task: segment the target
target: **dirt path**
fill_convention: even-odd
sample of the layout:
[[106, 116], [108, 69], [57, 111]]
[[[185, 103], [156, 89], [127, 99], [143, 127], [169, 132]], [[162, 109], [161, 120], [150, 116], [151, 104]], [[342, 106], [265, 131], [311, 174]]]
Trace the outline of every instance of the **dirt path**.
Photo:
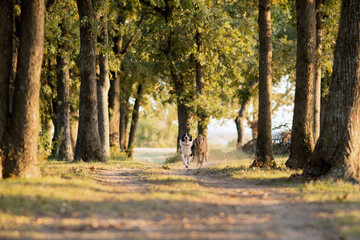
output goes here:
[[[46, 176], [26, 182], [15, 180], [4, 181], [0, 193], [0, 202], [9, 207], [0, 209], [0, 239], [167, 239], [247, 239], [342, 240], [341, 234], [345, 228], [352, 225], [343, 224], [336, 219], [337, 212], [352, 213], [349, 217], [354, 216], [359, 212], [359, 205], [355, 202], [342, 205], [335, 199], [331, 201], [307, 200], [294, 181], [283, 182], [291, 172], [253, 171], [243, 167], [237, 168], [231, 166], [244, 166], [249, 159], [234, 160], [230, 153], [228, 158], [214, 153], [201, 171], [197, 169], [186, 170], [181, 162], [165, 165], [143, 161], [113, 160], [110, 164], [49, 162], [44, 168]], [[164, 151], [159, 158], [154, 149], [151, 157], [164, 159]], [[145, 150], [141, 153], [145, 158], [148, 154]], [[238, 165], [231, 165], [235, 161]]]
[[[195, 198], [188, 198], [185, 192], [183, 199], [171, 199], [167, 200], [151, 199], [144, 203], [136, 203], [131, 207], [144, 209], [144, 214], [138, 213], [121, 219], [122, 227], [114, 229], [108, 236], [125, 239], [288, 239], [340, 239], [335, 229], [326, 228], [321, 219], [321, 215], [331, 212], [332, 206], [324, 204], [304, 202], [295, 198], [284, 189], [265, 185], [255, 185], [248, 181], [225, 180], [204, 175], [195, 170], [185, 171], [180, 164], [179, 167], [171, 170], [157, 170], [163, 179], [176, 179], [186, 185], [186, 181], [198, 187], [198, 190], [192, 189], [190, 195], [194, 195], [198, 191], [199, 195]], [[107, 185], [118, 186], [121, 192], [129, 192], [141, 194], [145, 194], [150, 191], [156, 194], [161, 193], [167, 196], [175, 193], [176, 189], [167, 187], [174, 182], [162, 181], [150, 181], [137, 170], [126, 169], [118, 170], [104, 170], [97, 172], [96, 179]]]

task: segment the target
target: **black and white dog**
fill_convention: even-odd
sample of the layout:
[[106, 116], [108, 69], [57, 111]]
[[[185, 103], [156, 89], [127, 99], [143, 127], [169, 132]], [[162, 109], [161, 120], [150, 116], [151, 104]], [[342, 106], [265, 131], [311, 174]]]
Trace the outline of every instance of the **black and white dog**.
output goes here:
[[195, 145], [193, 139], [191, 135], [187, 133], [184, 133], [180, 140], [180, 155], [183, 162], [186, 168], [189, 169], [189, 166], [195, 155]]

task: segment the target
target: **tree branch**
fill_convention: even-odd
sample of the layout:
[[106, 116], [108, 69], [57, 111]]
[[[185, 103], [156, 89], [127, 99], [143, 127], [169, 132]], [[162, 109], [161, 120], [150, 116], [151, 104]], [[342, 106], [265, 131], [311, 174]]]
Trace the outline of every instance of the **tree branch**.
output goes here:
[[121, 60], [125, 55], [130, 49], [135, 40], [141, 31], [141, 27], [144, 21], [145, 16], [142, 16], [139, 22], [138, 29], [136, 32], [124, 48], [121, 50], [120, 54]]

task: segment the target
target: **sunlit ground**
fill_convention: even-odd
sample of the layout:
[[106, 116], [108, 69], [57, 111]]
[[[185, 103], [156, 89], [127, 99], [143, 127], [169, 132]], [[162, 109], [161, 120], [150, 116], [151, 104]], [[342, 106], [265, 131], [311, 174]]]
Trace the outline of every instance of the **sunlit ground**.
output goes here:
[[[185, 170], [181, 162], [162, 164], [150, 160], [168, 158], [170, 152], [155, 150], [136, 150], [136, 160], [127, 160], [124, 154], [114, 154], [108, 164], [98, 163], [68, 163], [51, 160], [41, 162], [41, 167], [44, 177], [36, 179], [8, 179], [0, 181], [0, 239], [358, 239], [360, 232], [360, 186], [340, 181], [307, 181], [296, 179], [289, 180], [289, 176], [297, 172], [286, 169], [283, 164], [286, 160], [286, 156], [276, 158], [279, 168], [275, 170], [248, 169], [253, 157], [236, 152], [230, 148], [213, 149], [205, 166], [200, 169], [193, 162], [191, 171]], [[146, 161], [140, 160], [143, 156]]]

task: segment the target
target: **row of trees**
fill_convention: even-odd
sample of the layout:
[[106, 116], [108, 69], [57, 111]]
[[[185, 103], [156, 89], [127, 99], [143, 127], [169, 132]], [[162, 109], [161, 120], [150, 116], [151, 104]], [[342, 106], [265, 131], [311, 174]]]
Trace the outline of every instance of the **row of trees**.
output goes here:
[[[359, 112], [358, 107], [359, 99], [357, 94], [360, 81], [358, 73], [359, 69], [359, 42], [360, 5], [359, 1], [346, 0], [342, 1], [339, 29], [334, 56], [333, 71], [330, 87], [321, 128], [320, 119], [320, 108], [321, 64], [320, 59], [322, 47], [322, 14], [320, 10], [324, 2], [320, 0], [316, 1], [296, 1], [297, 29], [296, 85], [290, 155], [286, 163], [288, 167], [295, 169], [299, 168], [304, 169], [303, 174], [313, 177], [317, 177], [325, 175], [337, 178], [345, 178], [359, 181], [360, 176], [358, 138], [360, 128], [358, 120]], [[271, 53], [270, 1], [260, 1], [259, 19], [260, 53], [259, 76], [260, 90], [268, 93], [271, 86], [270, 74], [271, 70]], [[271, 144], [271, 128], [267, 125], [271, 124], [271, 103], [268, 94], [259, 94], [259, 127], [256, 156], [253, 165], [260, 166], [274, 166]], [[261, 71], [269, 71], [262, 75]]]
[[[271, 89], [282, 77], [291, 82], [296, 80], [295, 102], [291, 151], [287, 166], [294, 168], [303, 168], [307, 174], [320, 175], [332, 172], [340, 172], [347, 176], [358, 178], [358, 168], [353, 157], [354, 141], [358, 127], [348, 124], [344, 131], [352, 134], [342, 152], [333, 153], [340, 150], [337, 144], [329, 144], [334, 148], [326, 150], [326, 156], [352, 155], [339, 163], [339, 158], [325, 157], [325, 149], [313, 151], [320, 131], [319, 146], [330, 139], [344, 139], [344, 135], [331, 136], [335, 131], [326, 130], [326, 126], [338, 129], [331, 110], [324, 111], [321, 132], [320, 125], [320, 86], [322, 80], [324, 93], [331, 74], [332, 44], [337, 26], [334, 22], [336, 15], [328, 13], [339, 5], [336, 1], [281, 1], [260, 0], [259, 4], [252, 1], [151, 1], [79, 0], [75, 1], [38, 0], [2, 3], [3, 11], [0, 16], [1, 48], [1, 94], [0, 136], [1, 156], [4, 177], [39, 175], [36, 159], [39, 112], [42, 136], [50, 135], [51, 122], [54, 126], [53, 155], [56, 159], [92, 161], [105, 161], [110, 154], [110, 146], [117, 146], [131, 157], [135, 139], [140, 106], [157, 101], [163, 103], [175, 103], [177, 107], [178, 138], [185, 132], [195, 131], [192, 125], [196, 122], [197, 133], [206, 135], [209, 118], [232, 117], [234, 107], [240, 101], [240, 110], [236, 120], [238, 131], [238, 148], [242, 145], [243, 125], [250, 99], [258, 93], [258, 132], [256, 156], [253, 166], [275, 166], [272, 153], [272, 112], [285, 100], [283, 96], [272, 97]], [[356, 1], [343, 0], [342, 12], [352, 9], [349, 16], [342, 14], [344, 39], [338, 38], [337, 46], [357, 32], [349, 28], [347, 21], [358, 21]], [[349, 65], [339, 66], [347, 56], [338, 47], [335, 56], [332, 84], [338, 79], [345, 82], [341, 71]], [[339, 85], [330, 88], [328, 104], [333, 109], [344, 105], [339, 99], [357, 95], [347, 94], [332, 100], [333, 92], [340, 89]], [[328, 24], [326, 34], [322, 38], [322, 24]], [[345, 104], [353, 115], [356, 108]], [[77, 135], [72, 128], [78, 120]], [[346, 78], [358, 81], [356, 74]]]

